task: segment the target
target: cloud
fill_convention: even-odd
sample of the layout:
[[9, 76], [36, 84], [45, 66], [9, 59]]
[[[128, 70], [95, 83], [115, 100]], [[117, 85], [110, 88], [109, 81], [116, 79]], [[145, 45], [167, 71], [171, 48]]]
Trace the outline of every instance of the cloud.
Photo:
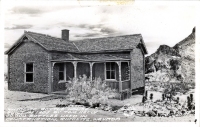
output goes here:
[[91, 24], [82, 24], [75, 26], [79, 28], [93, 29], [101, 29], [103, 26], [103, 24], [89, 25]]
[[102, 35], [99, 33], [85, 33], [87, 34], [75, 35], [75, 37], [96, 37]]
[[116, 32], [114, 29], [108, 28], [102, 28], [100, 32], [107, 34], [112, 34]]
[[22, 29], [29, 29], [33, 27], [33, 25], [26, 24], [28, 25], [14, 25], [11, 27], [6, 27], [5, 29], [9, 30]]
[[8, 11], [12, 14], [27, 14], [31, 16], [38, 16], [45, 13], [60, 11], [60, 10], [73, 9], [77, 7], [69, 6], [54, 6], [56, 7], [52, 6], [16, 6], [12, 8]]
[[4, 43], [4, 48], [7, 49], [11, 47], [12, 46], [8, 43]]
[[10, 13], [17, 14], [29, 14], [34, 15], [41, 14], [47, 11], [43, 10], [45, 9], [41, 9], [37, 7], [31, 7], [17, 6], [19, 7], [15, 7], [10, 10], [12, 12]]

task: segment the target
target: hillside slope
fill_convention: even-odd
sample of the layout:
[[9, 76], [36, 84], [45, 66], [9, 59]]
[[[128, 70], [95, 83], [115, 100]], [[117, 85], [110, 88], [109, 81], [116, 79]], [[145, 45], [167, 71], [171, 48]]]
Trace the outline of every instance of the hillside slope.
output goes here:
[[195, 78], [195, 54], [194, 50], [195, 46], [195, 28], [193, 28], [192, 33], [187, 37], [178, 43], [173, 47], [168, 46], [166, 45], [162, 45], [158, 48], [156, 52], [151, 55], [146, 57], [145, 61], [146, 71], [145, 69], [146, 75], [147, 78], [148, 76], [149, 81], [164, 81], [162, 82], [171, 81], [179, 81], [190, 82], [194, 82]]

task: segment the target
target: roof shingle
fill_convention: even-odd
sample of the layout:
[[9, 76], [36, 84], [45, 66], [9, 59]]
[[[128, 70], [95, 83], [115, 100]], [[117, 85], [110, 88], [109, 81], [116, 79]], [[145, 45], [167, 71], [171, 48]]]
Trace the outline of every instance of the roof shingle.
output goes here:
[[30, 32], [25, 32], [25, 36], [26, 35], [39, 43], [45, 48], [48, 50], [52, 51], [56, 51], [71, 52], [78, 52], [78, 50], [74, 44], [70, 42], [67, 42], [59, 38], [53, 37], [47, 35], [41, 34]]
[[89, 39], [82, 40], [76, 41], [70, 41], [72, 42], [77, 46], [81, 53], [82, 52], [87, 52], [98, 51], [115, 50], [132, 49], [134, 49], [138, 43], [140, 43], [142, 38], [141, 34], [136, 34], [134, 35], [128, 35], [112, 37], [101, 38]]

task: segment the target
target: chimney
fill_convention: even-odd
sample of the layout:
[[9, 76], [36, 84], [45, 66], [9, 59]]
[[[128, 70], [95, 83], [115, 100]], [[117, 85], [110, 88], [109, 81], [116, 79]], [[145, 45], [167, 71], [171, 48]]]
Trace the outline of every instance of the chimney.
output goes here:
[[69, 30], [65, 29], [63, 30], [62, 31], [62, 39], [65, 41], [69, 41]]

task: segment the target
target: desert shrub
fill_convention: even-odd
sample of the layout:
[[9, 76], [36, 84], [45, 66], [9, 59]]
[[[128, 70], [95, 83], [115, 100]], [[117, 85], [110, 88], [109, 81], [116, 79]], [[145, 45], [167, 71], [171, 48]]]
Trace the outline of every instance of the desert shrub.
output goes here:
[[190, 94], [190, 101], [193, 102], [193, 94]]
[[148, 91], [146, 89], [145, 93], [145, 97], [148, 98]]
[[170, 83], [166, 85], [165, 84], [164, 92], [165, 94], [169, 93], [173, 95], [174, 97], [177, 93], [178, 92], [183, 93], [184, 94], [190, 90], [190, 85], [189, 87], [188, 83]]
[[150, 96], [150, 100], [153, 100], [153, 93], [151, 93]]
[[188, 95], [187, 97], [187, 106], [190, 111], [191, 109], [191, 99]]
[[165, 98], [165, 94], [162, 94], [162, 99], [164, 102]]
[[191, 89], [195, 89], [195, 83], [190, 83], [190, 87]]
[[179, 98], [178, 96], [176, 100], [177, 104], [179, 103]]
[[143, 96], [142, 100], [142, 104], [143, 102], [144, 104], [147, 99], [147, 97], [145, 96]]
[[70, 80], [67, 84], [66, 88], [67, 88], [66, 90], [68, 93], [71, 99], [77, 102], [83, 102], [92, 104], [99, 103], [103, 103], [103, 104], [107, 103], [109, 94], [117, 91], [115, 90], [111, 90], [111, 88], [106, 85], [106, 82], [101, 80], [101, 78], [96, 78], [92, 81], [85, 75], [83, 75], [76, 79], [70, 79]]
[[182, 87], [182, 91], [183, 89], [185, 93], [186, 92], [190, 90], [189, 86], [187, 85], [189, 84], [184, 83], [180, 86]]

